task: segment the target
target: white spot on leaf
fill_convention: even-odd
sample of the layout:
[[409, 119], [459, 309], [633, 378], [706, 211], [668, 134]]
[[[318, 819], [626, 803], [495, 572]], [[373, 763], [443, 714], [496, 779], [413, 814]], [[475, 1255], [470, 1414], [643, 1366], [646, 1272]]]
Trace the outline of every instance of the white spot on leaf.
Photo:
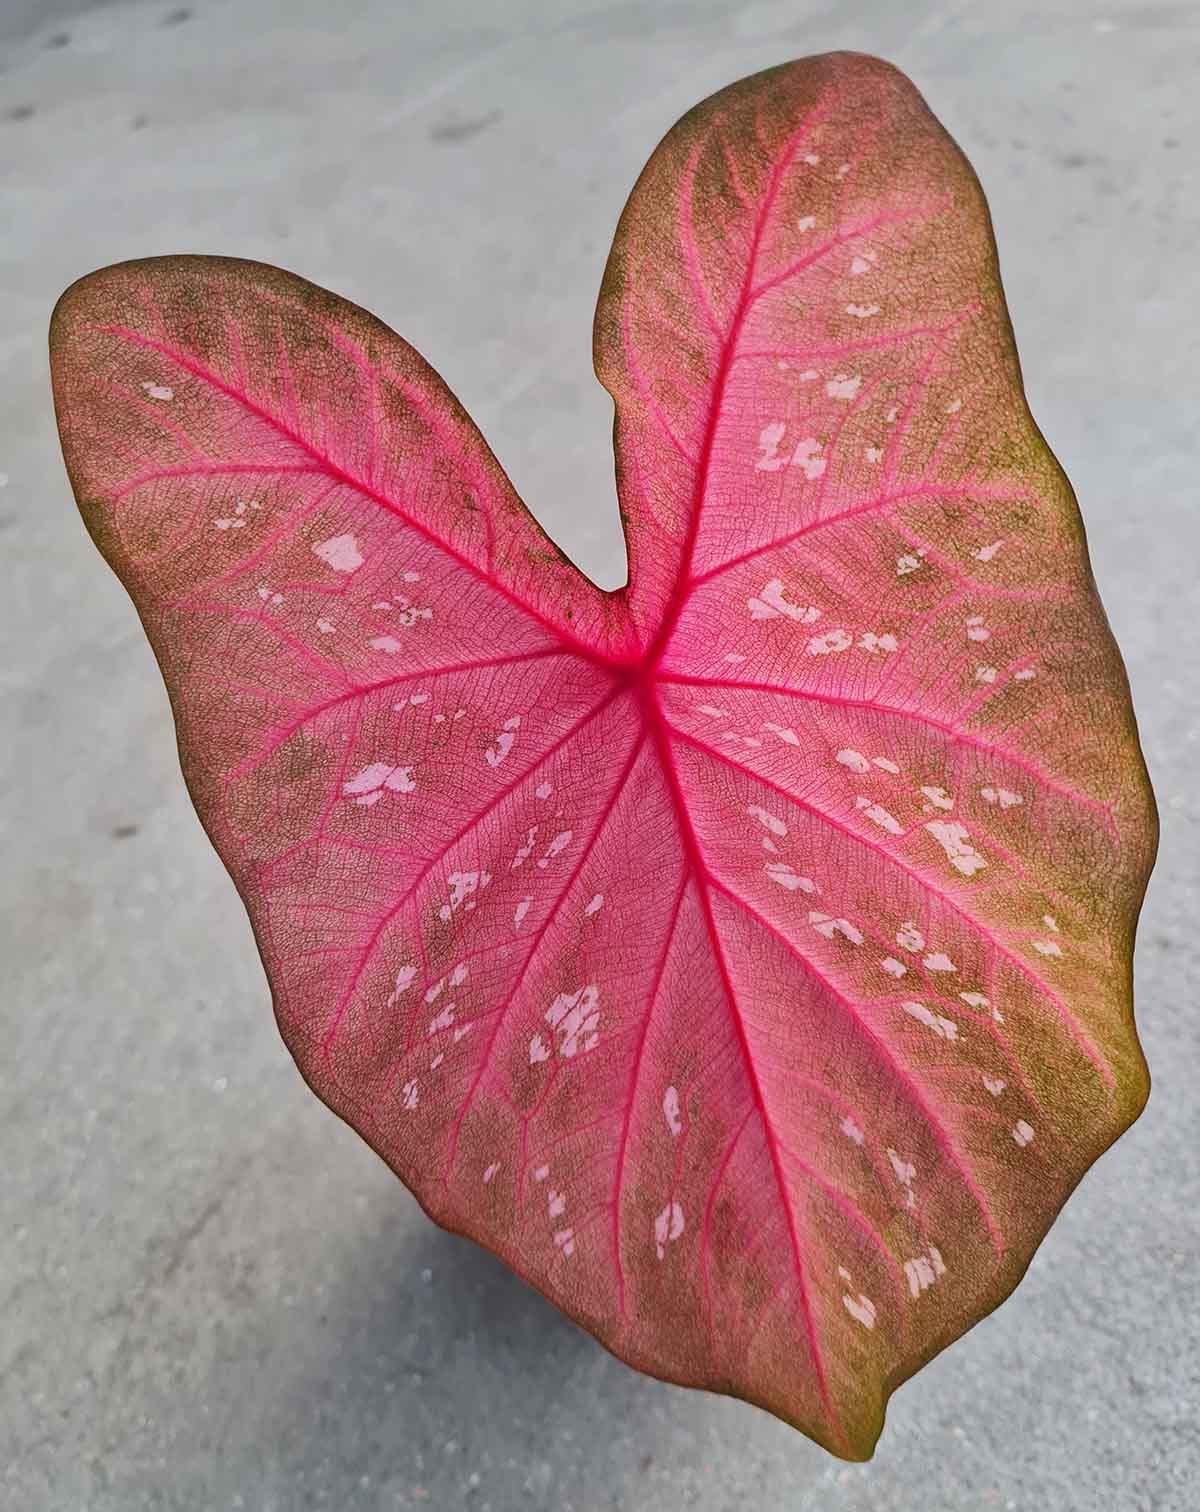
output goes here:
[[930, 1010], [927, 1005], [909, 1000], [901, 1005], [905, 1013], [930, 1029], [940, 1038], [951, 1041], [958, 1040], [958, 1028], [954, 1022]]
[[396, 793], [412, 793], [416, 786], [413, 776], [414, 768], [410, 766], [400, 767], [377, 761], [365, 767], [343, 785], [343, 793], [354, 798], [359, 805], [369, 806], [378, 800], [385, 791]]
[[877, 803], [873, 803], [867, 798], [861, 795], [855, 799], [856, 807], [863, 812], [864, 816], [889, 833], [895, 835], [900, 835], [904, 832], [901, 824], [890, 812]]
[[571, 841], [573, 834], [572, 830], [565, 830], [557, 833], [550, 842], [544, 857], [537, 862], [538, 867], [543, 869], [548, 865], [548, 860], [560, 854]]
[[483, 872], [458, 872], [450, 873], [447, 879], [450, 891], [448, 903], [439, 908], [439, 918], [446, 922], [463, 905], [469, 910], [475, 907], [473, 895], [489, 885], [491, 878], [491, 873]]
[[813, 928], [826, 939], [832, 939], [835, 934], [840, 934], [854, 945], [862, 945], [864, 936], [848, 919], [835, 917], [811, 910], [808, 917]]
[[821, 444], [816, 438], [808, 437], [798, 441], [791, 458], [792, 465], [800, 467], [809, 481], [814, 481], [822, 476], [826, 469], [826, 460], [820, 456]]
[[977, 852], [971, 843], [967, 828], [961, 823], [949, 821], [927, 821], [925, 827], [941, 845], [952, 866], [964, 875], [970, 877], [987, 865], [985, 858]]
[[989, 1010], [993, 1019], [997, 1022], [1003, 1022], [1003, 1016], [986, 995], [978, 992], [970, 991], [958, 993], [959, 998], [970, 1007], [980, 1010]]
[[507, 720], [496, 738], [495, 744], [485, 751], [485, 758], [489, 766], [495, 768], [502, 764], [513, 748], [516, 737], [516, 732], [521, 723], [520, 716], [514, 716]]
[[336, 571], [349, 573], [361, 566], [364, 559], [354, 534], [343, 533], [318, 544], [312, 548], [315, 555]]
[[444, 1009], [429, 1022], [427, 1033], [430, 1035], [438, 1033], [453, 1026], [455, 1019], [455, 1004], [449, 1002]]
[[915, 1298], [935, 1282], [938, 1277], [945, 1273], [946, 1268], [939, 1251], [930, 1245], [926, 1252], [905, 1262], [904, 1269], [909, 1285], [911, 1297]]
[[898, 1181], [905, 1186], [910, 1186], [916, 1175], [916, 1169], [915, 1164], [904, 1160], [897, 1151], [889, 1147], [887, 1151], [888, 1157]]
[[990, 804], [997, 804], [1003, 809], [1022, 804], [1023, 800], [1021, 795], [1002, 787], [986, 786], [980, 789], [981, 796]]
[[860, 376], [839, 374], [827, 381], [825, 387], [827, 395], [831, 398], [846, 401], [854, 399], [858, 392], [862, 381]]
[[842, 652], [850, 648], [852, 640], [845, 630], [837, 628], [820, 635], [810, 638], [806, 648], [809, 655], [824, 655], [836, 652]]
[[818, 608], [793, 603], [786, 598], [782, 580], [774, 578], [766, 583], [757, 596], [747, 599], [747, 607], [753, 620], [765, 620], [781, 616], [785, 616], [800, 623], [812, 623], [821, 617]]
[[965, 623], [966, 634], [968, 639], [975, 642], [983, 642], [990, 639], [990, 631], [985, 625], [982, 616], [975, 615], [968, 618]]
[[779, 453], [778, 448], [786, 429], [785, 421], [779, 420], [766, 424], [760, 432], [758, 443], [760, 454], [755, 463], [755, 470], [773, 472], [782, 469], [786, 464], [787, 458]]
[[747, 810], [748, 814], [755, 819], [777, 837], [783, 837], [787, 835], [789, 829], [785, 823], [758, 805], [750, 805]]
[[387, 1006], [392, 1006], [411, 986], [417, 975], [417, 967], [412, 964], [407, 964], [399, 969], [395, 978], [394, 989], [387, 1001]]
[[520, 869], [532, 853], [536, 843], [537, 826], [532, 826], [527, 832], [525, 842], [518, 848], [510, 867], [511, 872]]
[[654, 1237], [657, 1257], [661, 1262], [664, 1258], [667, 1245], [676, 1241], [684, 1231], [684, 1214], [679, 1202], [672, 1201], [666, 1205], [656, 1218], [654, 1225]]
[[577, 1053], [590, 1051], [597, 1043], [600, 1014], [598, 1010], [599, 988], [594, 984], [589, 984], [571, 993], [558, 995], [546, 1011], [545, 1020], [554, 1030], [558, 1040], [558, 1053], [563, 1059], [573, 1058]]
[[876, 1318], [876, 1309], [874, 1304], [868, 1297], [860, 1293], [856, 1298], [846, 1291], [842, 1296], [843, 1303], [849, 1313], [861, 1324], [868, 1329], [873, 1329]]

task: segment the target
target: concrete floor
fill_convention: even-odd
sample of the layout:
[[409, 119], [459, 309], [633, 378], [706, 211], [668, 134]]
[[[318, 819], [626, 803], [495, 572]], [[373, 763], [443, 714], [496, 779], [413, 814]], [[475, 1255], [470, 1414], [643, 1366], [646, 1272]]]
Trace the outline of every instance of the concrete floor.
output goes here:
[[[1200, 9], [1185, 3], [829, 0], [533, 3], [529, 0], [207, 0], [90, 6], [39, 0], [0, 15], [0, 152], [4, 173], [0, 275], [3, 785], [0, 1317], [0, 1502], [18, 1512], [309, 1508], [736, 1512], [985, 1512], [1185, 1512], [1200, 1496], [1197, 1079], [1200, 667], [1196, 461]], [[54, 297], [82, 271], [129, 256], [181, 250], [242, 254], [284, 264], [369, 306], [423, 350], [458, 392], [551, 532], [605, 585], [625, 575], [611, 492], [608, 402], [589, 371], [591, 311], [613, 224], [645, 155], [681, 111], [720, 85], [770, 63], [839, 46], [874, 51], [905, 67], [968, 152], [989, 192], [1032, 406], [1079, 490], [1102, 594], [1127, 659], [1165, 830], [1137, 956], [1140, 1022], [1156, 1085], [1146, 1116], [1084, 1182], [1012, 1300], [898, 1394], [875, 1462], [848, 1468], [754, 1409], [645, 1381], [617, 1363], [481, 1252], [434, 1229], [372, 1153], [307, 1093], [276, 1035], [245, 915], [189, 807], [176, 764], [166, 699], [131, 607], [81, 530], [58, 456], [46, 378], [45, 329]]]

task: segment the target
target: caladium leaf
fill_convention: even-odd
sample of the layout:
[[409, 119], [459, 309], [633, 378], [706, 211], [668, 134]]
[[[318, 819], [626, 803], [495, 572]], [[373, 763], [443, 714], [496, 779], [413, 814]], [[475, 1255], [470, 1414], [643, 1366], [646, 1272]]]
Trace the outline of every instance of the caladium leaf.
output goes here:
[[658, 1376], [755, 1400], [845, 1458], [870, 1455], [891, 1389], [1008, 1294], [1080, 1174], [1141, 1110], [1148, 1084], [1131, 1017], [1131, 940], [1157, 832], [1122, 667], [1096, 596], [1073, 495], [1026, 409], [983, 196], [967, 164], [907, 81], [884, 63], [841, 54], [773, 69], [727, 89], [686, 115], [654, 153], [620, 222], [596, 317], [596, 368], [615, 399], [618, 478], [631, 567], [628, 589], [601, 593], [539, 531], [463, 410], [419, 355], [365, 312], [284, 272], [242, 261], [181, 256], [120, 265], [83, 279], [60, 302], [51, 341], [64, 454], [89, 529], [137, 603], [172, 695], [185, 773], [200, 815], [248, 905], [285, 1039], [312, 1087], [381, 1153], [436, 1220], [487, 1245], [626, 1361]]

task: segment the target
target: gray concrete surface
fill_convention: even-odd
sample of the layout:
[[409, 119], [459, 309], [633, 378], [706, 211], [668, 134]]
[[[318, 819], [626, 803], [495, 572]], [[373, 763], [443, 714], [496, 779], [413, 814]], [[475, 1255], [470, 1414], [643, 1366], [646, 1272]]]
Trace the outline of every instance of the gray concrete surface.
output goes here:
[[[1200, 1504], [1197, 1045], [1200, 698], [1197, 483], [1200, 11], [1192, 4], [769, 0], [750, 3], [314, 0], [6, 6], [0, 38], [2, 468], [3, 1050], [0, 1054], [0, 1504], [17, 1512], [299, 1508], [823, 1512], [1183, 1512]], [[1156, 1086], [1145, 1118], [1084, 1182], [1012, 1300], [898, 1394], [875, 1462], [848, 1468], [754, 1409], [645, 1381], [612, 1360], [479, 1250], [435, 1230], [367, 1148], [308, 1095], [277, 1037], [243, 912], [189, 808], [176, 765], [166, 700], [131, 607], [80, 528], [56, 450], [43, 345], [54, 297], [81, 272], [124, 257], [170, 251], [224, 252], [278, 261], [369, 306], [426, 352], [459, 393], [550, 530], [606, 585], [624, 578], [611, 489], [608, 402], [589, 372], [591, 311], [613, 223], [647, 151], [684, 108], [723, 83], [770, 63], [836, 46], [878, 51], [909, 71], [974, 161], [989, 194], [1034, 410], [1078, 487], [1105, 602], [1127, 658], [1165, 829], [1137, 956], [1140, 1020]]]

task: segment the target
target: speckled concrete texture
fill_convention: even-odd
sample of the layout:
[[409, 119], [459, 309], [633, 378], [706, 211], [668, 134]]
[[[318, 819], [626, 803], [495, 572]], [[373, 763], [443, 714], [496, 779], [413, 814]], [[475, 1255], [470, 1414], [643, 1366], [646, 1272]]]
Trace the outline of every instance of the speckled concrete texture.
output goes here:
[[[990, 1512], [1187, 1512], [1200, 1499], [1197, 1058], [1200, 698], [1197, 484], [1200, 9], [1185, 3], [963, 3], [476, 0], [217, 0], [89, 5], [45, 1], [0, 6], [0, 272], [2, 805], [0, 1139], [0, 1503], [19, 1512], [458, 1508], [479, 1512]], [[307, 1093], [277, 1036], [244, 912], [190, 809], [176, 763], [166, 697], [131, 606], [81, 529], [56, 447], [44, 339], [53, 300], [82, 271], [130, 256], [175, 251], [232, 253], [280, 263], [371, 308], [428, 356], [458, 393], [551, 533], [605, 586], [625, 575], [611, 484], [610, 405], [590, 372], [591, 311], [615, 219], [647, 153], [682, 110], [723, 84], [776, 61], [845, 46], [883, 54], [908, 71], [975, 164], [990, 198], [1032, 408], [1079, 492], [1102, 596], [1126, 657], [1165, 830], [1136, 959], [1139, 1018], [1155, 1084], [1147, 1114], [1083, 1182], [1013, 1298], [896, 1395], [875, 1461], [850, 1468], [752, 1408], [646, 1381], [618, 1364], [478, 1249], [434, 1229], [374, 1155]]]

